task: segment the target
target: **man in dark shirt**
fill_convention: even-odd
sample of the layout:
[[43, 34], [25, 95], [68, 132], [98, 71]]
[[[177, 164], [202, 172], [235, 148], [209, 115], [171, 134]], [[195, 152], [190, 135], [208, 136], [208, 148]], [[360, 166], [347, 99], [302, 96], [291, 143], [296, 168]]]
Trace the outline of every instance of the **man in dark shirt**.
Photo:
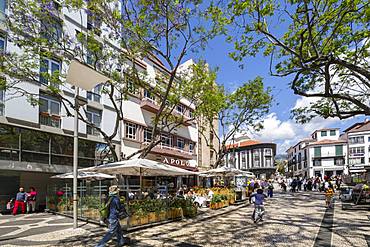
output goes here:
[[110, 203], [109, 210], [109, 214], [108, 218], [109, 226], [108, 232], [104, 235], [103, 239], [100, 241], [96, 247], [103, 247], [115, 234], [117, 237], [117, 246], [123, 246], [124, 244], [124, 240], [122, 230], [120, 223], [120, 218], [119, 216], [121, 211], [125, 210], [121, 203], [120, 204], [119, 194], [119, 190], [118, 186], [114, 185], [109, 187], [109, 197]]
[[18, 210], [18, 207], [21, 206], [22, 215], [23, 214], [25, 213], [25, 209], [26, 193], [25, 194], [24, 189], [21, 187], [20, 186], [19, 191], [16, 196], [16, 199], [13, 211], [13, 215], [16, 215]]

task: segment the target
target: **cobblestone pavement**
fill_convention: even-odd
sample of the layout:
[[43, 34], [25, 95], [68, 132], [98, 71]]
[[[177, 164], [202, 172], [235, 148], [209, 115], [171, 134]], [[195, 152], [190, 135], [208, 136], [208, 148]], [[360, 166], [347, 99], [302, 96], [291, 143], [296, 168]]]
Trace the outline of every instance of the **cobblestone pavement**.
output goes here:
[[[369, 211], [349, 210], [342, 210], [340, 202], [336, 203], [335, 209], [326, 210], [324, 206], [324, 195], [313, 193], [277, 194], [275, 198], [269, 199], [266, 204], [266, 213], [264, 222], [255, 225], [250, 218], [253, 208], [249, 205], [227, 208], [208, 212], [194, 219], [170, 223], [134, 232], [127, 235], [130, 239], [130, 246], [186, 246], [190, 247], [205, 246], [340, 246], [348, 247], [353, 246], [369, 246], [370, 224]], [[92, 225], [86, 224], [77, 231], [72, 231], [70, 227], [52, 230], [51, 225], [48, 234], [42, 233], [42, 229], [31, 236], [22, 236], [4, 241], [2, 219], [0, 215], [0, 246], [94, 246], [101, 238], [105, 230]], [[55, 221], [49, 221], [54, 227], [61, 223], [65, 227], [72, 222], [64, 223], [60, 217]], [[9, 221], [7, 227], [15, 227], [13, 221]], [[109, 246], [115, 246], [112, 241]], [[11, 236], [8, 232], [5, 236]]]

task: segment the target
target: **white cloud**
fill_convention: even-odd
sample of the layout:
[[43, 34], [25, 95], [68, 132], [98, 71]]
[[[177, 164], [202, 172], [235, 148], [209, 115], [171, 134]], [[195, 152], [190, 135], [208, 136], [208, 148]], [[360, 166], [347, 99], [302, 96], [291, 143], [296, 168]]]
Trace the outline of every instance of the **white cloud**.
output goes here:
[[[267, 115], [263, 122], [264, 127], [261, 131], [249, 133], [249, 135], [251, 138], [267, 142], [273, 142], [277, 144], [277, 153], [280, 154], [284, 153], [289, 147], [295, 144], [301, 140], [309, 137], [315, 130], [328, 127], [339, 127], [343, 126], [343, 122], [337, 118], [327, 119], [317, 118], [313, 118], [311, 122], [304, 124], [300, 124], [291, 119], [285, 120], [280, 120], [277, 113], [274, 112], [268, 115]], [[297, 100], [293, 108], [298, 107], [305, 106], [316, 100], [302, 97]]]

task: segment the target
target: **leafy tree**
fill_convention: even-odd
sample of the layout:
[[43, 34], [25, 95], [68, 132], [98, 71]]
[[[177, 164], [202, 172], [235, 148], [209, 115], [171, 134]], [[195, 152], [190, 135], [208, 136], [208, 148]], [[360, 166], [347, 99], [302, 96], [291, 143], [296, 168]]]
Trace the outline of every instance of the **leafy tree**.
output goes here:
[[[74, 101], [64, 93], [66, 69], [74, 58], [88, 65], [107, 76], [111, 80], [102, 84], [101, 93], [109, 98], [116, 113], [113, 132], [108, 133], [92, 122], [86, 116], [86, 109], [81, 107], [78, 113], [79, 119], [98, 131], [107, 143], [115, 161], [121, 159], [115, 150], [114, 139], [117, 135], [120, 124], [123, 120], [123, 106], [125, 100], [133, 95], [142, 97], [143, 90], [149, 90], [159, 107], [152, 120], [152, 139], [148, 145], [126, 158], [139, 154], [144, 157], [160, 142], [162, 132], [172, 132], [187, 122], [192, 122], [196, 116], [186, 117], [172, 114], [175, 108], [182, 98], [187, 98], [191, 104], [199, 102], [199, 94], [189, 94], [188, 88], [204, 86], [198, 76], [207, 76], [194, 73], [188, 76], [180, 66], [186, 57], [204, 49], [208, 40], [223, 31], [223, 21], [219, 9], [213, 7], [213, 2], [194, 0], [166, 1], [155, 1], [143, 0], [139, 1], [95, 0], [86, 1], [78, 0], [55, 1], [49, 0], [32, 1], [27, 0], [9, 0], [9, 16], [7, 17], [8, 39], [19, 51], [4, 54], [0, 59], [1, 87], [14, 97], [27, 97], [31, 104], [36, 105], [40, 104], [38, 94], [32, 94], [25, 89], [24, 83], [45, 83], [43, 91], [61, 101], [69, 116], [73, 115]], [[80, 17], [82, 23], [89, 19], [88, 27], [81, 27], [73, 34], [67, 28], [66, 11]], [[62, 62], [62, 70], [45, 71], [44, 58], [56, 59]], [[143, 68], [143, 61], [156, 64], [158, 69], [154, 81]], [[206, 65], [200, 62], [198, 67]]]
[[231, 57], [238, 61], [262, 53], [266, 56], [270, 56], [270, 71], [272, 75], [289, 79], [291, 88], [295, 94], [313, 99], [311, 104], [305, 107], [294, 109], [293, 113], [297, 120], [303, 122], [308, 121], [317, 115], [325, 118], [336, 117], [343, 119], [362, 114], [370, 115], [370, 72], [369, 61], [370, 43], [369, 34], [370, 12], [370, 2], [363, 0], [356, 0], [352, 1], [342, 0], [323, 1], [319, 0], [292, 0], [288, 1], [270, 0], [253, 0], [251, 1], [230, 1], [228, 6], [230, 11], [230, 20], [233, 27], [237, 27], [239, 31], [237, 39], [230, 34], [229, 41], [234, 41], [235, 51], [231, 53]]
[[[264, 116], [268, 113], [272, 98], [270, 94], [271, 92], [270, 88], [265, 89], [261, 78], [259, 77], [247, 82], [232, 92], [227, 92], [224, 87], [215, 85], [206, 93], [202, 95], [205, 102], [214, 102], [211, 104], [202, 104], [197, 107], [201, 118], [204, 124], [200, 126], [200, 132], [203, 136], [211, 150], [215, 152], [216, 158], [213, 167], [216, 168], [223, 164], [225, 156], [228, 152], [228, 145], [235, 135], [244, 131], [253, 130], [258, 130], [263, 127], [261, 123]], [[207, 129], [209, 126], [218, 145], [215, 146], [208, 135]]]

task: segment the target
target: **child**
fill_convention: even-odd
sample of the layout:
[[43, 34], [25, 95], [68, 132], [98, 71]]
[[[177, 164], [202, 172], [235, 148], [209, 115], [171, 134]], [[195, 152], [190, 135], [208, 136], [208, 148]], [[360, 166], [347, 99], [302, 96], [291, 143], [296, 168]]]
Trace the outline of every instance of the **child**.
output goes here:
[[15, 198], [14, 200], [14, 198], [11, 198], [8, 203], [7, 202], [6, 208], [9, 212], [13, 212], [12, 211], [14, 207]]
[[328, 188], [327, 188], [325, 192], [326, 202], [326, 207], [328, 208], [332, 208], [332, 204], [334, 193], [333, 186], [330, 184]]

